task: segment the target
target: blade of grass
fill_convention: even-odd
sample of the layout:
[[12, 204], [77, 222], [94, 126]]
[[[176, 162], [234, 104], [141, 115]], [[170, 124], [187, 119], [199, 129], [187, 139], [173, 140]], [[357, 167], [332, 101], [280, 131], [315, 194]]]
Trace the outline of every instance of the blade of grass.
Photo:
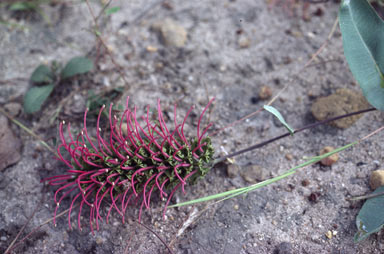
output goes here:
[[351, 143], [327, 153], [319, 156], [314, 157], [311, 159], [301, 164], [290, 169], [281, 175], [249, 186], [236, 189], [216, 194], [184, 202], [168, 206], [168, 208], [171, 208], [184, 206], [213, 200], [220, 198], [224, 198], [221, 201], [238, 196], [268, 185], [283, 179], [297, 172], [298, 169], [302, 168], [315, 163], [331, 155], [349, 148], [354, 145], [359, 144], [360, 140]]

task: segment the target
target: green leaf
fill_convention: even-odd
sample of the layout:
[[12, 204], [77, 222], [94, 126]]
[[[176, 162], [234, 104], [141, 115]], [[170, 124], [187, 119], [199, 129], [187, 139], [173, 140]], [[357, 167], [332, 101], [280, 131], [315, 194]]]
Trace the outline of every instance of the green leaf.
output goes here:
[[273, 114], [284, 126], [291, 134], [292, 136], [294, 133], [294, 129], [289, 126], [283, 117], [278, 110], [271, 106], [265, 105], [264, 104], [264, 109]]
[[10, 5], [9, 10], [14, 11], [21, 11], [32, 10], [36, 8], [38, 6], [34, 3], [26, 2], [17, 2]]
[[53, 90], [54, 86], [53, 84], [49, 84], [49, 85], [34, 87], [30, 88], [27, 92], [24, 98], [24, 109], [26, 113], [33, 113], [38, 111], [42, 108], [41, 107]]
[[61, 78], [64, 79], [72, 77], [76, 75], [81, 74], [88, 72], [93, 69], [93, 62], [89, 59], [85, 57], [76, 57], [74, 58], [73, 58], [68, 62], [64, 68], [61, 73]]
[[[364, 204], [359, 213], [356, 219], [356, 225], [359, 231], [355, 234], [354, 241], [359, 242], [367, 238], [368, 236], [381, 230], [384, 225], [384, 196], [382, 195], [367, 200]], [[384, 191], [384, 185], [375, 190], [372, 194], [380, 193]]]
[[384, 77], [383, 73], [384, 67], [384, 22], [376, 13], [369, 3], [365, 0], [343, 0], [340, 7], [339, 12], [340, 27], [343, 40], [344, 53], [353, 75], [362, 88], [364, 96], [371, 105], [380, 110], [384, 110]]
[[108, 16], [119, 11], [121, 8], [119, 7], [113, 7], [109, 8], [105, 10], [105, 14]]
[[51, 82], [53, 81], [53, 74], [51, 70], [48, 66], [44, 65], [39, 65], [34, 71], [31, 76], [31, 81], [36, 83]]

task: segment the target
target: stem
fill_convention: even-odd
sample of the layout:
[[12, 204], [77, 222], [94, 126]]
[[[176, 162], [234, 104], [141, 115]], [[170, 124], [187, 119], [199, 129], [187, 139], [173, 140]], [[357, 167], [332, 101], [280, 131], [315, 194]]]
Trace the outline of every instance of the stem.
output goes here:
[[354, 197], [348, 198], [347, 199], [347, 200], [352, 201], [356, 201], [361, 200], [368, 199], [376, 197], [383, 195], [384, 195], [384, 192], [378, 192], [380, 193], [369, 194], [361, 196]]
[[10, 115], [2, 108], [0, 106], [0, 112], [2, 113], [14, 123], [17, 125], [29, 134], [39, 140], [43, 146], [44, 146], [50, 151], [57, 157], [59, 157], [58, 156], [55, 150], [46, 143], [41, 137], [36, 134], [30, 129], [24, 125], [20, 122], [15, 119]]
[[[224, 156], [219, 158], [215, 159], [212, 166], [229, 158], [248, 152], [261, 147], [278, 140], [291, 135], [291, 134], [292, 133], [288, 132], [286, 133], [281, 135], [260, 143], [254, 145], [233, 153]], [[337, 120], [355, 115], [356, 115], [376, 110], [375, 108], [368, 108], [370, 109], [366, 109], [346, 114], [339, 116], [334, 117], [317, 122], [310, 124], [300, 128], [294, 130], [294, 133], [296, 133], [309, 129]]]
[[138, 221], [136, 221], [137, 223], [145, 228], [153, 234], [161, 241], [171, 254], [173, 254], [173, 251], [171, 249], [161, 237], [154, 231], [150, 228], [144, 224]]

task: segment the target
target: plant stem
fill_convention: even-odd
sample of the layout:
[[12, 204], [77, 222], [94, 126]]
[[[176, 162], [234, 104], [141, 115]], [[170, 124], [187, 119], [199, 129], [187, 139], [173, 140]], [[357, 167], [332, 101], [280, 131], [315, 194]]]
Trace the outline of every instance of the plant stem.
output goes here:
[[[234, 157], [239, 155], [253, 150], [264, 146], [268, 144], [273, 142], [291, 135], [291, 134], [292, 133], [288, 132], [286, 133], [281, 135], [260, 143], [254, 145], [238, 151], [224, 156], [219, 158], [215, 159], [212, 166], [225, 160], [229, 158]], [[368, 108], [370, 109], [366, 109], [346, 114], [339, 116], [334, 117], [317, 122], [310, 124], [300, 128], [294, 130], [294, 133], [298, 133], [307, 129], [309, 129], [337, 120], [355, 115], [356, 115], [376, 110], [375, 108]]]
[[376, 197], [383, 195], [384, 195], [384, 192], [380, 192], [378, 193], [374, 193], [373, 195], [373, 193], [361, 196], [347, 198], [348, 201], [356, 201], [361, 200], [368, 199]]
[[8, 118], [14, 123], [17, 125], [29, 134], [39, 140], [41, 144], [47, 148], [50, 151], [57, 157], [58, 157], [56, 151], [45, 142], [41, 137], [36, 134], [30, 129], [24, 125], [20, 122], [15, 119], [10, 115], [2, 108], [0, 106], [0, 112], [6, 116]]

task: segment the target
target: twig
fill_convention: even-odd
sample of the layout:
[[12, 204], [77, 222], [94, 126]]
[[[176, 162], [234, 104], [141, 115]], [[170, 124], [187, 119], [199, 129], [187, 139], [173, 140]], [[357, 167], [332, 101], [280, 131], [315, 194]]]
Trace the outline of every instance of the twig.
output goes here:
[[97, 23], [98, 20], [109, 5], [111, 4], [112, 0], [110, 0], [106, 3], [108, 4], [105, 4], [101, 10], [96, 18], [95, 19]]
[[118, 64], [115, 60], [112, 54], [112, 53], [106, 44], [102, 36], [99, 25], [98, 25], [96, 16], [95, 15], [91, 6], [90, 5], [89, 0], [86, 0], [87, 6], [94, 21], [95, 25], [95, 29], [94, 33], [95, 35], [99, 40], [105, 49], [110, 58], [112, 62], [115, 66], [120, 75], [120, 76], [123, 80], [126, 86], [129, 86], [129, 84], [124, 73], [122, 71], [123, 67]]
[[138, 22], [139, 21], [146, 15], [154, 8], [164, 3], [166, 1], [164, 0], [160, 0], [156, 2], [145, 9], [134, 18], [133, 19], [130, 23], [133, 24], [137, 24]]
[[[54, 220], [54, 218], [51, 218], [42, 223], [40, 225], [36, 227], [28, 234], [16, 244], [11, 248], [8, 248], [7, 251], [3, 254], [7, 254], [7, 252], [8, 250], [8, 253], [12, 251], [13, 250], [27, 239], [34, 233], [43, 226]], [[68, 209], [56, 215], [56, 218], [58, 218], [65, 214], [70, 210]], [[74, 208], [78, 206], [78, 204], [73, 207]]]
[[163, 239], [154, 231], [144, 224], [140, 223], [142, 222], [136, 221], [137, 223], [145, 228], [153, 234], [161, 241], [171, 254], [173, 254], [173, 252]]
[[[292, 133], [288, 132], [286, 133], [281, 135], [260, 143], [246, 148], [242, 150], [234, 152], [234, 153], [223, 156], [214, 160], [213, 165], [214, 165], [227, 159], [253, 150], [261, 147], [278, 140], [291, 135], [291, 134]], [[321, 125], [337, 120], [355, 115], [364, 113], [376, 110], [375, 108], [371, 108], [367, 109], [358, 111], [327, 119], [307, 125], [298, 129], [294, 130], [294, 133], [297, 133], [303, 131], [307, 129], [310, 129], [315, 127]], [[363, 138], [362, 140], [367, 138], [376, 133], [374, 132]], [[379, 130], [376, 131], [380, 131], [380, 128]]]
[[56, 151], [45, 142], [41, 137], [36, 134], [31, 130], [20, 122], [15, 119], [10, 115], [2, 108], [0, 106], [0, 112], [2, 113], [14, 123], [17, 125], [29, 134], [39, 140], [41, 144], [47, 148], [50, 151], [57, 157], [58, 157]]
[[361, 200], [368, 199], [384, 195], [384, 192], [378, 192], [380, 193], [369, 194], [361, 196], [347, 198], [348, 201], [357, 201]]
[[38, 209], [41, 206], [45, 199], [45, 191], [42, 193], [44, 193], [39, 203], [35, 208], [30, 216], [27, 220], [27, 221], [20, 230], [13, 241], [11, 243], [6, 250], [4, 254], [8, 253], [8, 251], [10, 251], [17, 240], [24, 231], [26, 227], [30, 222], [36, 213]]

